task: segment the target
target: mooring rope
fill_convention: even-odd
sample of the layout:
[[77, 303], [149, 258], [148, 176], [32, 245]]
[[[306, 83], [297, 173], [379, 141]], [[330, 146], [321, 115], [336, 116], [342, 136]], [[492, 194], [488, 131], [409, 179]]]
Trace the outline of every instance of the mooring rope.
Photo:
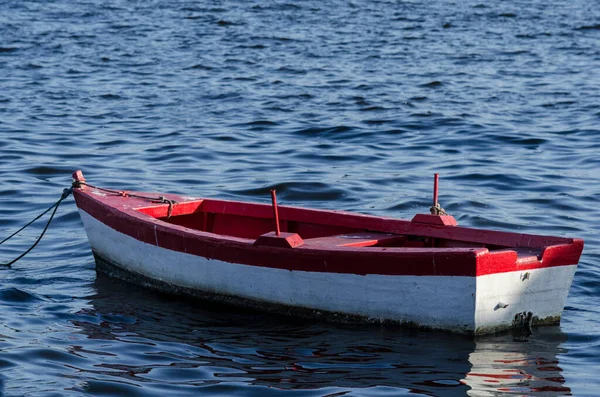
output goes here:
[[73, 181], [73, 187], [79, 187], [83, 185], [90, 187], [94, 189], [122, 196], [123, 197], [129, 197], [145, 199], [150, 201], [167, 204], [169, 205], [168, 210], [167, 218], [171, 217], [173, 207], [177, 202], [177, 201], [169, 199], [163, 196], [155, 197], [142, 195], [131, 193], [127, 191], [118, 190], [103, 188], [92, 185], [84, 181]]
[[172, 213], [173, 207], [177, 202], [162, 196], [157, 197], [147, 196], [116, 190], [98, 187], [87, 183], [83, 181], [75, 181], [70, 188], [64, 189], [60, 199], [31, 221], [21, 228], [0, 242], [0, 245], [11, 239], [53, 209], [53, 211], [49, 219], [42, 232], [30, 248], [14, 259], [6, 263], [0, 263], [0, 267], [9, 267], [33, 250], [41, 240], [50, 225], [61, 202], [65, 200], [73, 191], [74, 188], [78, 188], [84, 185], [101, 191], [126, 197], [131, 197], [144, 199], [155, 202], [169, 204], [167, 218], [170, 218]]
[[0, 263], [0, 266], [6, 267], [10, 267], [14, 263], [22, 258], [34, 249], [41, 240], [48, 228], [61, 202], [65, 200], [73, 191], [73, 187], [64, 189], [60, 199], [46, 210], [13, 234], [1, 241], [0, 245], [9, 240], [18, 234], [43, 216], [51, 210], [54, 209], [47, 223], [39, 237], [36, 240], [32, 246], [23, 253], [11, 261], [6, 263]]

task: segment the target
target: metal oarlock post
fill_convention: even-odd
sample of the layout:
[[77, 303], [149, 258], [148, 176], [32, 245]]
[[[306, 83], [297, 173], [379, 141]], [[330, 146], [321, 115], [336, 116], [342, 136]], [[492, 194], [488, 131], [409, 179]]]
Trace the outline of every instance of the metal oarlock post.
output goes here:
[[436, 173], [434, 175], [434, 182], [433, 201], [433, 206], [436, 207], [437, 207], [438, 203], [438, 185], [439, 175], [440, 174]]
[[280, 237], [281, 231], [280, 233], [279, 219], [277, 205], [276, 195], [276, 191], [274, 188], [271, 192], [272, 204], [274, 217], [276, 230], [276, 235]]

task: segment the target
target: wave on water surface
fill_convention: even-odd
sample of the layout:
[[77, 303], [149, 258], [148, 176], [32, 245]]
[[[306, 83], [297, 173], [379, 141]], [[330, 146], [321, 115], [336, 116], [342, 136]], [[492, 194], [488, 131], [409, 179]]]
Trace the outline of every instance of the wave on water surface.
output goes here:
[[[40, 245], [10, 269], [0, 269], [0, 395], [282, 395], [321, 396], [448, 395], [597, 395], [599, 309], [594, 303], [600, 286], [598, 229], [600, 180], [598, 151], [600, 87], [597, 71], [600, 6], [584, 1], [526, 3], [510, 0], [494, 5], [468, 0], [450, 6], [446, 1], [262, 2], [252, 1], [193, 5], [165, 0], [135, 3], [119, 0], [106, 4], [58, 0], [52, 2], [0, 1], [0, 235], [2, 239], [57, 201], [73, 170], [81, 169], [92, 184], [120, 189], [269, 202], [269, 189], [277, 188], [280, 204], [353, 211], [409, 219], [431, 206], [432, 174], [440, 172], [440, 203], [464, 226], [584, 238], [586, 244], [560, 327], [538, 328], [530, 339], [508, 333], [474, 340], [451, 335], [374, 326], [339, 326], [245, 312], [158, 295], [96, 274], [92, 255], [75, 206], [65, 201]], [[19, 238], [0, 246], [0, 263], [25, 251], [44, 228], [37, 223]]]

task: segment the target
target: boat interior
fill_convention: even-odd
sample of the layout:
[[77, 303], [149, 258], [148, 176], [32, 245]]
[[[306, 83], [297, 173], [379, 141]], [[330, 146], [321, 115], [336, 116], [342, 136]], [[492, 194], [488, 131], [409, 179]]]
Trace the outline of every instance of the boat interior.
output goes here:
[[[455, 238], [446, 233], [439, 233], [440, 228], [434, 228], [407, 221], [387, 219], [343, 212], [314, 210], [281, 206], [279, 210], [279, 223], [281, 232], [300, 236], [304, 245], [319, 247], [417, 247], [440, 248], [487, 248], [491, 251], [498, 250], [514, 249], [514, 244], [499, 244], [494, 241], [482, 241], [482, 236], [473, 235], [473, 240], [463, 233]], [[159, 204], [135, 210], [165, 222], [204, 232], [256, 241], [259, 237], [275, 230], [273, 209], [270, 205], [205, 199], [178, 203], [172, 207], [170, 216], [168, 204]], [[523, 254], [528, 256], [541, 254], [541, 248], [536, 250], [520, 248]]]

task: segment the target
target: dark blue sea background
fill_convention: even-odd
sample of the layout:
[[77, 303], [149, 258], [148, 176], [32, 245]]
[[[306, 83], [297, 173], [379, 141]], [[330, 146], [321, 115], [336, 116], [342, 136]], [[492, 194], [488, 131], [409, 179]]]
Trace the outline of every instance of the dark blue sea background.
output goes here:
[[[536, 328], [529, 339], [510, 333], [475, 338], [377, 325], [339, 325], [270, 315], [166, 296], [99, 275], [72, 197], [62, 203], [45, 237], [35, 250], [10, 268], [0, 268], [0, 396], [403, 396], [600, 395], [600, 26], [599, 1], [363, 0], [300, 1], [278, 0], [220, 1], [132, 0], [1, 0], [0, 5], [0, 240], [6, 237], [54, 203], [71, 183], [71, 173], [80, 168], [91, 184], [122, 189], [181, 193], [187, 195], [269, 202], [269, 190], [276, 187], [281, 204], [354, 211], [409, 219], [430, 207], [434, 172], [440, 172], [440, 204], [464, 226], [583, 238], [586, 243], [560, 326]], [[0, 262], [7, 262], [30, 246], [43, 229], [43, 219], [0, 247]]]

